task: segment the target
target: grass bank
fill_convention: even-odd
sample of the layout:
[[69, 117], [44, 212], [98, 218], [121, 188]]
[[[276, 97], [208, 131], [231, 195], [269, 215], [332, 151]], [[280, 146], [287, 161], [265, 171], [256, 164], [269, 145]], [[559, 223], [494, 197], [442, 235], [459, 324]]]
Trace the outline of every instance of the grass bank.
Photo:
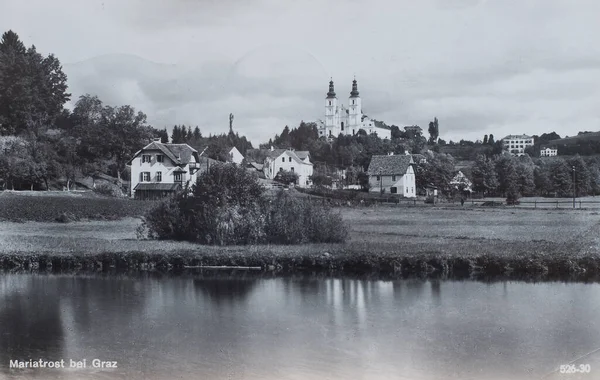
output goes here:
[[[193, 270], [188, 267], [215, 266], [261, 267], [261, 271], [272, 274], [315, 273], [330, 275], [367, 275], [395, 277], [414, 276], [436, 278], [505, 278], [514, 279], [598, 281], [600, 277], [600, 216], [594, 210], [491, 209], [467, 207], [463, 208], [417, 208], [376, 206], [368, 208], [342, 208], [341, 212], [350, 229], [349, 241], [342, 244], [331, 244], [231, 246], [226, 247], [197, 245], [185, 242], [142, 240], [136, 239], [135, 230], [141, 220], [129, 217], [114, 220], [81, 221], [66, 224], [30, 221], [24, 223], [0, 222], [0, 268], [11, 270], [67, 272], [151, 271], [163, 273], [178, 273]], [[124, 200], [135, 207], [142, 203]]]

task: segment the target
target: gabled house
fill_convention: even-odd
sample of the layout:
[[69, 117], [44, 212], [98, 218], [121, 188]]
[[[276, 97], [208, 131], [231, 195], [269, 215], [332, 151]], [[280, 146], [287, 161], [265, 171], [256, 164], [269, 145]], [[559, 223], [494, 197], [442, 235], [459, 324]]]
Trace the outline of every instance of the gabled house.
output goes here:
[[230, 161], [236, 164], [240, 165], [244, 159], [244, 157], [235, 146], [229, 151]]
[[296, 185], [300, 187], [306, 187], [311, 185], [310, 177], [313, 175], [313, 165], [310, 161], [310, 155], [308, 151], [297, 151], [286, 149], [274, 149], [271, 146], [271, 149], [267, 151], [262, 168], [264, 174], [267, 179], [275, 179], [278, 172], [283, 171], [295, 172], [298, 176], [298, 181]]
[[372, 156], [370, 164], [367, 173], [369, 177], [370, 192], [381, 192], [395, 194], [410, 198], [416, 197], [416, 187], [414, 165], [413, 157], [409, 154], [401, 155], [376, 155]]
[[450, 182], [450, 186], [455, 189], [463, 192], [467, 192], [471, 193], [472, 191], [472, 183], [462, 171], [458, 171], [458, 172], [453, 178]]
[[558, 151], [556, 147], [552, 147], [542, 146], [540, 150], [540, 156], [543, 157], [548, 157], [557, 156], [557, 153]]
[[201, 163], [198, 152], [186, 144], [177, 144], [161, 143], [159, 139], [155, 139], [151, 143], [138, 151], [128, 163], [131, 169], [131, 179], [130, 183], [131, 197], [138, 199], [155, 199], [169, 195], [186, 186], [194, 184], [199, 170], [210, 163]]

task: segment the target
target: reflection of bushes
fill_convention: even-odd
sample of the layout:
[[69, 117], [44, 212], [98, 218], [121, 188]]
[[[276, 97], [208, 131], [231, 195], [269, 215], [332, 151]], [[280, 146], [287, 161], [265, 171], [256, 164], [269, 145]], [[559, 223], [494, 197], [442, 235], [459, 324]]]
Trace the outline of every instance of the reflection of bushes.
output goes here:
[[315, 205], [309, 200], [294, 197], [282, 192], [272, 199], [266, 197], [263, 189], [254, 176], [243, 169], [228, 165], [214, 166], [210, 171], [200, 176], [191, 193], [183, 192], [170, 199], [164, 201], [158, 206], [146, 214], [139, 233], [155, 239], [187, 240], [203, 244], [225, 245], [270, 243], [281, 244], [294, 244], [312, 242], [342, 242], [347, 235], [347, 229], [343, 223], [340, 215], [333, 213], [331, 208]]

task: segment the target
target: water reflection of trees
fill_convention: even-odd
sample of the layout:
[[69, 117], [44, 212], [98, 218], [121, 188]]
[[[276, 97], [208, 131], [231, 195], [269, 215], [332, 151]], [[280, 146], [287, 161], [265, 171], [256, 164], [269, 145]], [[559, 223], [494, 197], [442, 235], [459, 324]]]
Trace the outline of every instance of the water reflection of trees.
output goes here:
[[208, 275], [200, 278], [194, 278], [193, 283], [194, 287], [208, 297], [211, 301], [217, 305], [242, 302], [248, 298], [256, 286], [259, 280], [252, 278], [246, 278], [237, 276], [212, 276]]
[[61, 318], [61, 304], [53, 289], [47, 286], [47, 281], [32, 278], [24, 279], [29, 282], [24, 289], [3, 296], [0, 302], [0, 368], [7, 370], [9, 360], [27, 360], [31, 359], [58, 360], [63, 359], [64, 333]]

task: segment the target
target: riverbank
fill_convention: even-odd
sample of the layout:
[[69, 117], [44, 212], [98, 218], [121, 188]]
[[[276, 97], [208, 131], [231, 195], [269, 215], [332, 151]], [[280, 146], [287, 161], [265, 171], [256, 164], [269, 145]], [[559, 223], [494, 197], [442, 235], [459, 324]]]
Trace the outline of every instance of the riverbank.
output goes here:
[[227, 266], [258, 267], [264, 271], [275, 273], [371, 274], [396, 277], [474, 278], [487, 277], [593, 280], [600, 278], [600, 254], [599, 250], [600, 218], [596, 212], [581, 210], [523, 210], [467, 208], [461, 210], [438, 208], [399, 208], [394, 206], [356, 209], [340, 209], [350, 228], [350, 240], [343, 244], [312, 244], [293, 246], [235, 246], [231, 247], [201, 246], [185, 242], [136, 240], [135, 229], [141, 221], [133, 217], [114, 221], [83, 221], [65, 224], [40, 222], [13, 223], [7, 222], [0, 223], [0, 268], [14, 270], [102, 272], [111, 271], [140, 271], [181, 272], [204, 266]]

